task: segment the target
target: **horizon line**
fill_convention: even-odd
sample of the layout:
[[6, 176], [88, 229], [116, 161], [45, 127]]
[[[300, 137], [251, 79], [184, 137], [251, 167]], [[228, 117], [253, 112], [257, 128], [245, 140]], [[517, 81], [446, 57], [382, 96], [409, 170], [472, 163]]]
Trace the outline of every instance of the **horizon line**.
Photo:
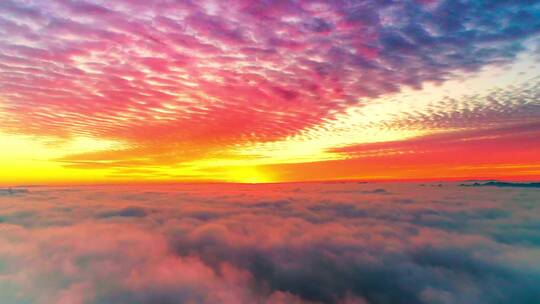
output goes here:
[[487, 182], [491, 181], [510, 182], [540, 182], [540, 176], [536, 177], [504, 177], [496, 178], [480, 177], [476, 178], [472, 177], [448, 178], [413, 178], [391, 179], [338, 179], [316, 180], [294, 181], [257, 182], [212, 181], [199, 181], [195, 180], [177, 181], [129, 181], [119, 182], [73, 183], [65, 182], [41, 184], [24, 183], [15, 185], [11, 184], [4, 184], [0, 183], [0, 187], [9, 188], [24, 188], [47, 187], [79, 186], [81, 187], [104, 186], [134, 186], [138, 185], [149, 186], [163, 186], [186, 185], [268, 185], [291, 184], [305, 184], [328, 183], [418, 183], [422, 182], [431, 183], [470, 182]]

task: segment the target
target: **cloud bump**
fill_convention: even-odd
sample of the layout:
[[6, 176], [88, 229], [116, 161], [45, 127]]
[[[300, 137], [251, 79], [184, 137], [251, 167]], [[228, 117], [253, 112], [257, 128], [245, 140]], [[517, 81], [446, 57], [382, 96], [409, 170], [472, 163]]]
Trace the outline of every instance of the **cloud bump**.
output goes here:
[[537, 302], [540, 298], [536, 283], [540, 278], [538, 263], [540, 236], [537, 231], [539, 211], [535, 203], [539, 196], [535, 189], [517, 188], [508, 190], [495, 187], [459, 187], [458, 183], [430, 184], [408, 184], [308, 183], [310, 184], [161, 186], [150, 189], [127, 187], [38, 188], [17, 197], [0, 197], [0, 266], [0, 301], [12, 303], [223, 303], [466, 303]]

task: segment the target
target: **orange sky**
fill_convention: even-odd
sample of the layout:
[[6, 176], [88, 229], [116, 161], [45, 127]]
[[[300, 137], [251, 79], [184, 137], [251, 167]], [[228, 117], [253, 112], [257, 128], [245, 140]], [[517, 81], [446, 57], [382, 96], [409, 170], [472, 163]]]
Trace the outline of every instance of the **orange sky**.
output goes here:
[[[473, 5], [462, 7], [454, 17], [447, 14], [448, 7], [436, 1], [411, 1], [406, 7], [401, 4], [350, 7], [350, 2], [261, 2], [239, 1], [223, 2], [207, 0], [196, 3], [177, 3], [151, 7], [128, 1], [110, 2], [10, 2], [0, 7], [0, 184], [56, 184], [205, 181], [236, 182], [269, 182], [354, 179], [375, 180], [487, 178], [540, 180], [540, 75], [537, 8], [534, 4], [510, 4], [492, 11]], [[519, 12], [521, 20], [513, 18]]]

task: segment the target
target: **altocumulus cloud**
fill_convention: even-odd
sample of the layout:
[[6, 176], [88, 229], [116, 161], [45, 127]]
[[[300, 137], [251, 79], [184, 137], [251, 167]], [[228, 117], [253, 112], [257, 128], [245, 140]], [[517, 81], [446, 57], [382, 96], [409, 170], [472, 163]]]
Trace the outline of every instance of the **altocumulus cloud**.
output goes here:
[[[415, 0], [255, 1], [237, 0], [179, 1], [157, 0], [145, 2], [128, 0], [106, 1], [92, 0], [74, 1], [0, 0], [0, 58], [2, 95], [0, 130], [10, 133], [59, 137], [86, 136], [115, 140], [135, 145], [125, 149], [98, 155], [76, 155], [63, 160], [74, 167], [103, 167], [101, 160], [120, 168], [138, 166], [147, 161], [118, 161], [129, 156], [134, 159], [148, 159], [154, 164], [165, 158], [167, 164], [184, 162], [240, 144], [281, 140], [307, 129], [313, 129], [358, 101], [397, 92], [406, 87], [420, 88], [428, 83], [453, 79], [465, 72], [512, 62], [520, 55], [537, 48], [540, 28], [540, 4], [536, 1], [427, 1]], [[461, 105], [450, 112], [444, 101], [426, 113], [411, 113], [407, 119], [389, 123], [401, 128], [412, 125], [426, 127], [472, 125], [505, 118], [513, 122], [538, 118], [538, 108], [520, 99], [493, 94], [486, 105], [472, 96], [451, 103]], [[212, 143], [189, 150], [189, 143], [211, 135]], [[155, 137], [162, 139], [157, 147]], [[199, 122], [194, 129], [192, 121]]]
[[338, 183], [284, 185], [203, 185], [157, 186], [151, 190], [132, 187], [35, 188], [21, 196], [0, 196], [0, 303], [89, 303], [94, 304], [117, 303], [335, 303], [345, 304], [413, 303], [538, 303], [540, 299], [540, 231], [539, 191], [527, 188], [467, 187], [446, 183], [441, 187], [423, 187], [419, 185]]

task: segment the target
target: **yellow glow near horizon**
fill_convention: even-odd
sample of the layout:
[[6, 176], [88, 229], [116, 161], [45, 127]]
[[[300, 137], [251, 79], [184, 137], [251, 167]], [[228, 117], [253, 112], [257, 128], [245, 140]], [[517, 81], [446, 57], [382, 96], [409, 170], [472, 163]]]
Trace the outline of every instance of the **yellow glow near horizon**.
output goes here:
[[55, 160], [66, 155], [107, 150], [117, 148], [121, 146], [119, 143], [106, 140], [98, 140], [85, 137], [80, 137], [72, 139], [61, 140], [49, 138], [44, 139], [30, 136], [15, 135], [11, 135], [0, 133], [0, 141], [3, 147], [0, 151], [0, 165], [2, 169], [0, 172], [0, 184], [35, 183], [50, 183], [63, 182], [75, 179], [78, 182], [102, 180], [112, 170], [86, 170], [71, 168], [67, 168], [61, 163]]
[[[85, 183], [144, 181], [221, 181], [255, 183], [273, 182], [281, 180], [279, 172], [271, 172], [268, 166], [303, 164], [347, 159], [348, 155], [330, 152], [334, 148], [362, 144], [405, 140], [440, 131], [434, 128], [407, 124], [408, 115], [432, 115], [438, 111], [445, 114], [446, 108], [439, 103], [447, 96], [458, 98], [466, 94], [487, 94], [493, 87], [486, 84], [485, 79], [490, 77], [499, 82], [501, 87], [514, 83], [531, 58], [527, 58], [510, 69], [502, 67], [486, 69], [474, 75], [437, 84], [427, 84], [419, 90], [405, 88], [400, 92], [362, 101], [331, 118], [324, 119], [320, 124], [300, 130], [294, 135], [272, 142], [242, 142], [219, 150], [224, 156], [209, 156], [178, 163], [149, 163], [140, 167], [106, 167], [117, 160], [105, 159], [94, 161], [104, 167], [86, 168], [76, 165], [78, 161], [68, 162], [59, 160], [66, 157], [88, 153], [117, 151], [130, 148], [129, 143], [103, 139], [86, 137], [58, 138], [19, 135], [0, 133], [0, 164], [3, 168], [0, 174], [0, 184]], [[172, 110], [178, 107], [173, 104], [165, 104], [163, 108], [151, 108], [152, 112], [172, 117], [176, 115]], [[453, 103], [459, 110], [465, 110], [478, 105], [470, 103]], [[142, 118], [134, 115], [117, 117], [120, 123]], [[119, 160], [136, 160], [141, 155], [126, 155], [127, 159]], [[535, 71], [527, 70], [527, 77], [535, 75]]]
[[[155, 166], [151, 169], [156, 171], [154, 175], [148, 174], [138, 175], [133, 173], [121, 176], [114, 168], [102, 168], [88, 169], [66, 166], [66, 162], [58, 161], [63, 157], [75, 154], [105, 151], [124, 147], [122, 143], [106, 140], [98, 140], [84, 137], [80, 137], [68, 140], [61, 140], [49, 138], [45, 139], [28, 136], [0, 134], [0, 140], [5, 148], [0, 150], [0, 164], [3, 169], [0, 174], [0, 185], [35, 184], [91, 183], [99, 183], [104, 181], [113, 182], [120, 182], [131, 181], [133, 176], [137, 176], [139, 181], [167, 181], [171, 179], [219, 181], [224, 181], [248, 183], [263, 183], [272, 181], [268, 174], [264, 173], [255, 166], [247, 165], [238, 162], [216, 159], [193, 162], [190, 166], [176, 167]], [[201, 174], [201, 170], [208, 171]]]

